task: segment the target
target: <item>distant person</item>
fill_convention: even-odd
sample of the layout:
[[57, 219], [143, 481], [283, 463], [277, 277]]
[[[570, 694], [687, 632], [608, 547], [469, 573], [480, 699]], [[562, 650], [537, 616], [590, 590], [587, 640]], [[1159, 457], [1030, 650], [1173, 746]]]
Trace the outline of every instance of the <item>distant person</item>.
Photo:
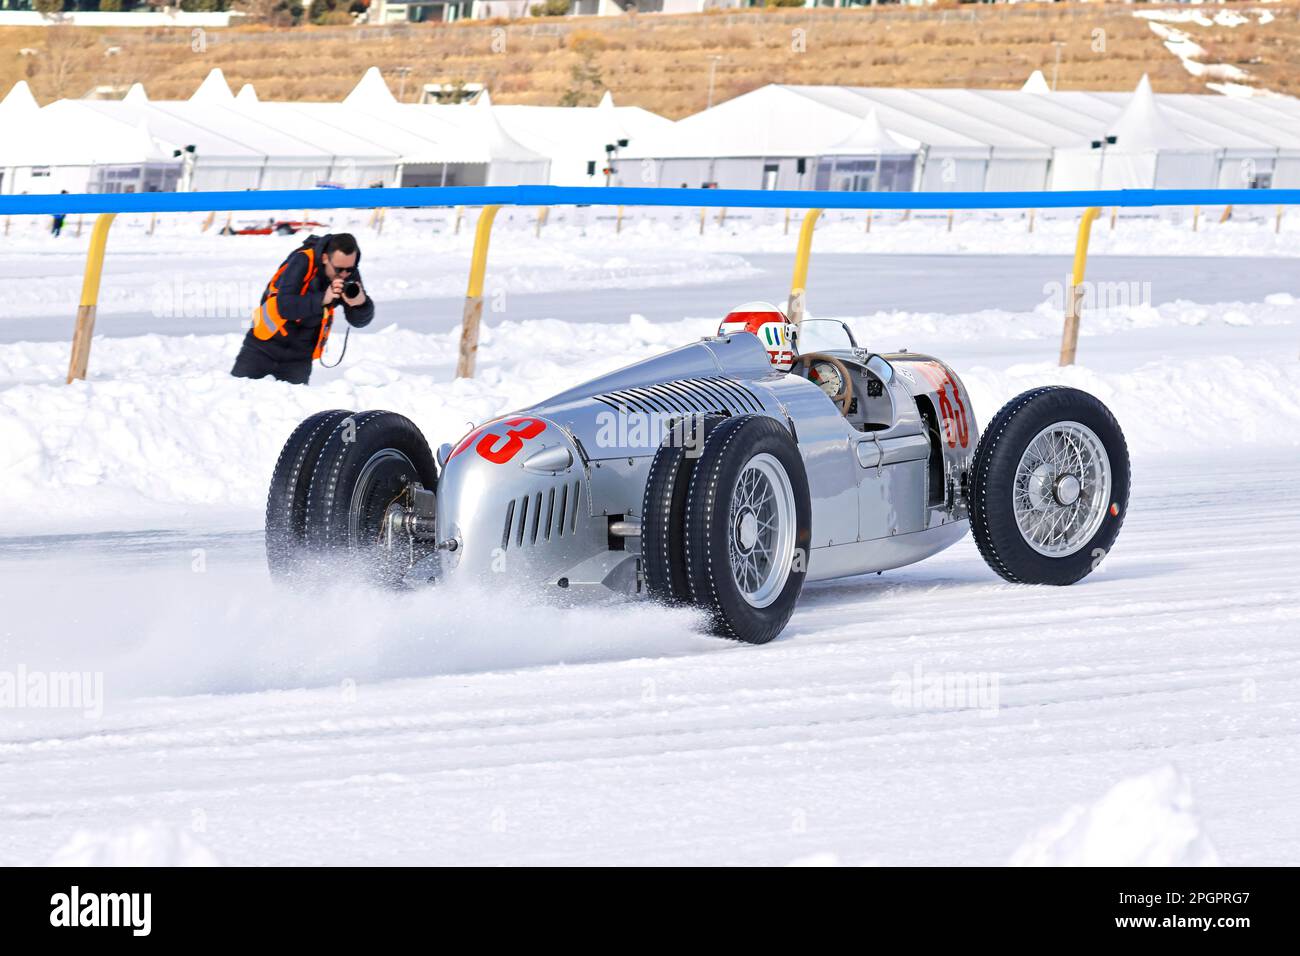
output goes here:
[[[55, 237], [60, 236], [66, 216], [65, 212], [52, 215], [53, 222], [51, 230], [51, 234]], [[65, 189], [60, 191], [62, 195], [67, 195], [67, 190]]]
[[232, 376], [259, 379], [267, 376], [293, 384], [307, 384], [314, 359], [320, 359], [331, 330], [334, 311], [341, 303], [347, 323], [361, 329], [372, 321], [375, 309], [364, 288], [358, 268], [360, 256], [358, 244], [352, 234], [343, 233], [319, 237], [310, 235], [280, 266], [262, 294], [260, 306], [253, 311], [253, 325], [245, 337], [231, 372]]

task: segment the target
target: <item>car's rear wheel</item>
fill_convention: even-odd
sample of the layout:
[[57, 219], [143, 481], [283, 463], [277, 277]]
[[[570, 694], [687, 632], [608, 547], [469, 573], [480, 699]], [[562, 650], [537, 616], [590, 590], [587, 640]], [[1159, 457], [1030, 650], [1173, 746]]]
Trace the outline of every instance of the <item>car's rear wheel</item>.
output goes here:
[[793, 612], [805, 579], [811, 534], [811, 505], [809, 489], [801, 454], [788, 430], [772, 417], [753, 415], [724, 420], [708, 436], [692, 475], [687, 495], [685, 548], [687, 578], [693, 603], [706, 612], [712, 633], [751, 643], [765, 643], [781, 632]]
[[1052, 387], [1028, 391], [1005, 405], [987, 426], [976, 449], [970, 484], [970, 521], [975, 542], [990, 568], [1008, 581], [1066, 586], [1084, 578], [1108, 555], [1123, 523], [1129, 497], [1130, 465], [1126, 442], [1118, 424], [1103, 402], [1077, 389]]
[[372, 583], [390, 586], [399, 584], [411, 566], [434, 550], [433, 536], [411, 534], [402, 519], [414, 512], [417, 492], [436, 492], [437, 476], [435, 460], [421, 431], [406, 417], [387, 411], [372, 411], [355, 414], [337, 424], [324, 443], [309, 485], [304, 530], [305, 545], [318, 555], [327, 556]]
[[293, 576], [300, 566], [304, 548], [304, 532], [308, 486], [324, 443], [338, 423], [353, 413], [346, 410], [331, 410], [314, 414], [298, 425], [283, 446], [272, 476], [265, 512], [265, 539], [268, 567], [273, 579], [284, 580]]

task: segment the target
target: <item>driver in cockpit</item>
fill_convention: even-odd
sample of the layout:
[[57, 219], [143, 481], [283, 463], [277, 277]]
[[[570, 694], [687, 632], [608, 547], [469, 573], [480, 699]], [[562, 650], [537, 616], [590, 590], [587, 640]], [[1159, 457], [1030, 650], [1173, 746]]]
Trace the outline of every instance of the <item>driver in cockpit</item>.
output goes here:
[[[767, 351], [771, 365], [779, 371], [791, 372], [795, 365], [798, 348], [798, 329], [779, 308], [769, 303], [759, 301], [745, 304], [731, 311], [720, 324], [719, 334], [749, 332], [755, 335]], [[826, 353], [815, 351], [799, 354], [797, 374], [815, 384], [834, 402], [845, 416], [855, 413], [854, 385], [852, 376], [842, 360]]]
[[742, 305], [732, 310], [722, 321], [717, 333], [722, 334], [749, 332], [757, 336], [768, 352], [772, 365], [780, 371], [790, 371], [794, 361], [794, 349], [795, 327], [778, 307], [766, 302], [757, 301]]

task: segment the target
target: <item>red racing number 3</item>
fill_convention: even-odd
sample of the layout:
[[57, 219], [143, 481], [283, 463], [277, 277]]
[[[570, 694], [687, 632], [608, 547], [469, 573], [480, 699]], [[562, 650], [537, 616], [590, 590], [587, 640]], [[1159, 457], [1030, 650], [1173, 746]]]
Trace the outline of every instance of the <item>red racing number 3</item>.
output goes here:
[[475, 446], [476, 452], [483, 458], [495, 464], [505, 464], [522, 450], [524, 441], [538, 436], [547, 427], [544, 422], [535, 418], [517, 418], [501, 422], [508, 428], [503, 436], [490, 431], [484, 433]]

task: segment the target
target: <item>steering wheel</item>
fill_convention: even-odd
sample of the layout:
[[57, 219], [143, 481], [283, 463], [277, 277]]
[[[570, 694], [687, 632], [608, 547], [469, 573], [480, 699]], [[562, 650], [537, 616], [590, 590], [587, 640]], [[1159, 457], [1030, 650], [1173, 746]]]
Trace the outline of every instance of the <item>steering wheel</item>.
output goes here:
[[840, 375], [843, 386], [841, 390], [831, 398], [839, 407], [842, 414], [847, 416], [853, 397], [853, 389], [852, 378], [847, 367], [843, 361], [830, 354], [815, 352], [800, 355], [797, 362], [803, 369], [803, 377], [810, 379], [811, 364], [816, 361], [822, 361], [833, 365]]

